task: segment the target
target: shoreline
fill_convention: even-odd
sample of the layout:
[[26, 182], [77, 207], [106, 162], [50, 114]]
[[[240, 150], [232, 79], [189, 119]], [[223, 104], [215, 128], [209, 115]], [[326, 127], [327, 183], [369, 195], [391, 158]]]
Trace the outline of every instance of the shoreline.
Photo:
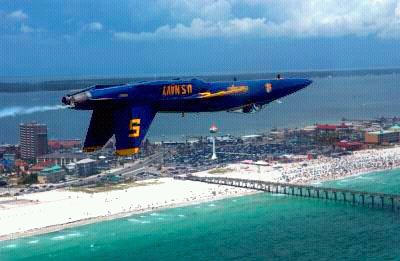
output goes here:
[[396, 145], [396, 147], [384, 149], [374, 149], [357, 151], [350, 155], [337, 158], [324, 158], [313, 160], [304, 167], [298, 167], [302, 163], [295, 164], [282, 171], [284, 176], [289, 179], [288, 183], [301, 184], [312, 184], [330, 181], [340, 180], [361, 175], [365, 175], [376, 172], [381, 172], [391, 170], [400, 169], [400, 147]]
[[[309, 183], [304, 183], [305, 184], [315, 185], [324, 183], [325, 182], [338, 181], [346, 179], [353, 178], [360, 176], [368, 175], [387, 171], [391, 171], [400, 170], [400, 166], [395, 166], [397, 167], [381, 169], [371, 170], [364, 172], [353, 173], [353, 174], [336, 178], [323, 180], [320, 180]], [[302, 184], [302, 183], [298, 183], [298, 184]]]
[[[0, 234], [0, 242], [26, 237], [50, 233], [70, 228], [117, 219], [139, 214], [174, 208], [184, 207], [231, 198], [262, 193], [254, 190], [190, 181], [177, 180], [170, 178], [159, 178], [161, 179], [142, 181], [127, 189], [93, 193], [70, 191], [62, 189], [19, 196], [17, 200], [11, 198], [5, 199], [0, 199]], [[241, 163], [232, 164], [220, 169], [214, 169], [214, 175], [210, 170], [194, 174], [200, 176], [206, 175], [235, 178], [243, 178], [274, 182], [286, 182], [296, 184], [318, 184], [386, 171], [400, 170], [400, 147], [383, 150], [369, 150], [357, 152], [351, 155], [340, 158], [330, 158], [322, 157], [308, 162], [305, 167], [303, 162], [298, 162], [265, 166], [250, 165]], [[31, 222], [26, 222], [28, 216]]]
[[148, 209], [139, 211], [124, 212], [115, 214], [108, 216], [102, 216], [79, 220], [68, 223], [56, 225], [30, 230], [23, 232], [18, 232], [8, 235], [0, 236], [0, 243], [3, 242], [28, 237], [53, 233], [67, 229], [98, 223], [120, 219], [150, 212], [177, 208], [184, 207], [192, 206], [204, 203], [212, 202], [227, 199], [246, 196], [253, 195], [261, 192], [257, 191], [249, 190], [249, 192], [243, 194], [231, 196], [224, 196], [220, 198], [211, 199], [207, 200], [207, 199], [185, 203], [173, 205], [168, 205], [152, 209]]
[[[113, 220], [121, 219], [132, 216], [151, 212], [183, 207], [187, 207], [205, 203], [223, 200], [233, 198], [254, 195], [263, 192], [247, 189], [247, 191], [239, 194], [231, 195], [226, 195], [218, 196], [213, 198], [201, 199], [188, 202], [184, 203], [172, 204], [152, 208], [118, 213], [106, 216], [101, 216], [83, 219], [70, 222], [62, 224], [53, 225], [45, 227], [29, 230], [22, 232], [18, 232], [6, 235], [0, 235], [0, 242], [15, 240], [22, 238], [53, 233], [67, 229]], [[330, 179], [322, 180], [310, 183], [311, 184], [321, 184], [325, 182], [335, 181], [360, 176], [392, 170], [400, 170], [400, 166], [395, 168], [374, 170], [366, 172], [362, 172], [343, 177], [336, 179]]]
[[[232, 190], [238, 193], [231, 194], [227, 194], [211, 196], [206, 198], [199, 198], [195, 200], [189, 201], [184, 202], [174, 203], [136, 210], [132, 210], [113, 214], [93, 217], [76, 220], [70, 222], [59, 224], [51, 225], [43, 227], [35, 228], [19, 232], [9, 233], [11, 234], [0, 235], [0, 242], [15, 240], [26, 237], [47, 234], [71, 228], [83, 226], [111, 220], [120, 219], [140, 214], [169, 209], [192, 206], [204, 203], [212, 202], [226, 199], [251, 195], [255, 194], [260, 193], [259, 191], [247, 189], [243, 189], [237, 190]], [[229, 189], [231, 188], [226, 186], [220, 185], [211, 185], [212, 187], [216, 187]]]

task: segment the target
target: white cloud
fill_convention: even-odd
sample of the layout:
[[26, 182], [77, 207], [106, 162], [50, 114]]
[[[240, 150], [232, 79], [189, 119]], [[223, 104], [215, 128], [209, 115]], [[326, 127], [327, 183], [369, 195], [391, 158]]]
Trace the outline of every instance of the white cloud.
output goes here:
[[400, 0], [397, 4], [395, 11], [395, 14], [397, 18], [400, 18]]
[[27, 19], [28, 19], [28, 15], [21, 10], [17, 10], [15, 11], [14, 11], [8, 14], [7, 17], [8, 18], [15, 20], [21, 21]]
[[35, 28], [28, 25], [24, 23], [22, 23], [20, 27], [20, 32], [23, 33], [43, 33], [47, 32], [47, 30], [43, 28]]
[[87, 24], [86, 23], [83, 27], [83, 30], [88, 31], [95, 32], [103, 30], [103, 25], [99, 22], [92, 22]]
[[232, 7], [230, 3], [228, 1], [224, 0], [218, 0], [216, 1], [211, 1], [211, 3], [202, 7], [200, 10], [201, 16], [202, 17], [209, 20], [217, 21], [225, 18], [230, 18], [232, 15], [231, 11]]
[[178, 24], [173, 27], [167, 25], [159, 27], [156, 31], [152, 32], [131, 33], [129, 32], [114, 32], [114, 37], [121, 40], [130, 40], [132, 41], [145, 40], [157, 38], [172, 38], [195, 39], [213, 37], [232, 37], [244, 35], [253, 36], [262, 36], [267, 33], [269, 29], [264, 19], [259, 18], [255, 19], [247, 18], [237, 19], [237, 18], [225, 21], [213, 22], [204, 20], [199, 18], [194, 18], [190, 25]]
[[31, 33], [35, 31], [33, 28], [23, 23], [22, 22], [20, 29], [21, 32], [24, 33]]
[[158, 0], [157, 5], [164, 7], [164, 9], [169, 11], [172, 17], [181, 22], [182, 22], [196, 18], [201, 18], [207, 20], [217, 21], [223, 19], [229, 18], [231, 15], [231, 4], [229, 0], [198, 0], [194, 1], [188, 0]]
[[[331, 37], [351, 35], [358, 36], [364, 36], [371, 35], [384, 38], [400, 38], [400, 0], [306, 0], [302, 1], [296, 0], [203, 0], [196, 1], [182, 0], [158, 0], [160, 4], [167, 6], [171, 16], [178, 21], [174, 24], [164, 24], [153, 31], [145, 32], [116, 32], [112, 35], [118, 39], [132, 41], [165, 38], [196, 38], [249, 36], [260, 37], [277, 37], [281, 36], [292, 37]], [[246, 13], [241, 9], [246, 6]]]

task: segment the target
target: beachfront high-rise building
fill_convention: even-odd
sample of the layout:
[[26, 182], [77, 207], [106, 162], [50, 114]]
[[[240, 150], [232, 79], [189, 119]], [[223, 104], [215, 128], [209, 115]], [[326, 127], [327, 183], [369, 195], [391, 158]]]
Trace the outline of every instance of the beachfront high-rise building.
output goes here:
[[37, 157], [48, 153], [47, 125], [43, 124], [35, 123], [20, 123], [20, 150], [21, 158], [27, 160], [35, 160]]

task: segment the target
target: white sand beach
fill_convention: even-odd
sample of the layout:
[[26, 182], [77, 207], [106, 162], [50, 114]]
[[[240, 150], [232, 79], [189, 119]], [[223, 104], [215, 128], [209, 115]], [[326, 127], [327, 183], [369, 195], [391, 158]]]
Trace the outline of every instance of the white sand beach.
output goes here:
[[305, 184], [316, 183], [331, 180], [342, 179], [346, 177], [394, 168], [400, 168], [400, 147], [382, 149], [374, 149], [357, 151], [350, 155], [342, 156], [338, 158], [326, 157], [319, 157], [318, 159], [306, 160], [299, 162], [281, 164], [279, 163], [270, 163], [269, 166], [263, 165], [238, 163], [229, 165], [221, 169], [201, 172], [194, 174], [198, 176], [221, 176], [225, 177], [246, 179], [288, 183]]
[[176, 180], [168, 177], [156, 180], [149, 180], [141, 182], [136, 186], [121, 190], [94, 193], [76, 192], [65, 190], [56, 190], [24, 195], [13, 198], [0, 198], [0, 240], [6, 240], [28, 235], [45, 233], [73, 226], [95, 222], [158, 209], [182, 206], [248, 194], [257, 192], [243, 189], [188, 181]]
[[[208, 184], [198, 182], [177, 180], [170, 178], [161, 178], [161, 179], [138, 182], [133, 186], [123, 189], [92, 193], [70, 191], [63, 189], [24, 195], [13, 198], [0, 198], [0, 241], [28, 235], [45, 233], [73, 226], [95, 222], [163, 208], [170, 208], [254, 193], [255, 191], [225, 186]], [[244, 163], [230, 164], [223, 168], [201, 172], [194, 174], [201, 176], [208, 175], [276, 182], [305, 183], [310, 183], [342, 178], [363, 173], [400, 167], [400, 146], [386, 149], [357, 151], [351, 155], [335, 158], [321, 157], [317, 159], [285, 164], [273, 163], [266, 165], [242, 164]]]

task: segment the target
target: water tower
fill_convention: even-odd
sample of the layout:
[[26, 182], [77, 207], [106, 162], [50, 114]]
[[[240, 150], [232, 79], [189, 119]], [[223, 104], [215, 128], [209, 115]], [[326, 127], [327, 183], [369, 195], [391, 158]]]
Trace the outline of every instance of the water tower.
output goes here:
[[214, 133], [215, 135], [218, 131], [218, 128], [214, 124], [210, 127], [210, 131], [212, 142], [212, 148], [213, 152], [212, 155], [211, 160], [216, 160], [217, 158], [215, 144], [215, 137]]

